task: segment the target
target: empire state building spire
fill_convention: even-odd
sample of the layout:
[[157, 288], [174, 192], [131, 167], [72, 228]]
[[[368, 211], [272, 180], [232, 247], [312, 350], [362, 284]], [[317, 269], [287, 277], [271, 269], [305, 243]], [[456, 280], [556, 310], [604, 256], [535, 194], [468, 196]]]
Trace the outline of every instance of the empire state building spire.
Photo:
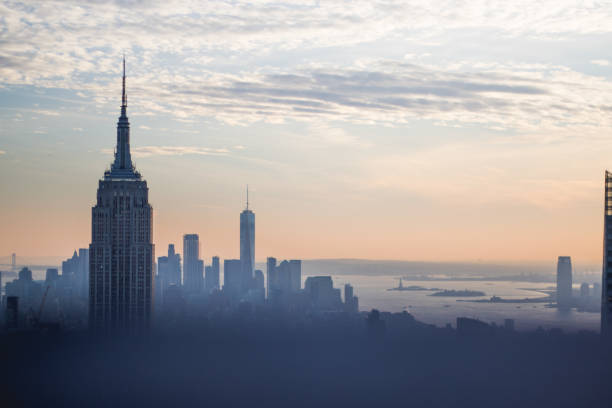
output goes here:
[[131, 160], [130, 147], [130, 132], [129, 123], [127, 115], [127, 102], [126, 87], [125, 64], [125, 56], [123, 62], [122, 91], [121, 115], [117, 124], [117, 145], [115, 151], [115, 158], [108, 176], [114, 178], [139, 178], [139, 174], [136, 172]]

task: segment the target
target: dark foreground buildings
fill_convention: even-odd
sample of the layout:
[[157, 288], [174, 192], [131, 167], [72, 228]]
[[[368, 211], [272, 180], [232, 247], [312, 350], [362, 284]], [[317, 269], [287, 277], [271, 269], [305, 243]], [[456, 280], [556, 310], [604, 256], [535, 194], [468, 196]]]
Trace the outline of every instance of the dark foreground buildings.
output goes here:
[[147, 184], [136, 170], [131, 160], [130, 149], [130, 129], [127, 114], [127, 99], [125, 87], [125, 60], [123, 70], [123, 85], [121, 113], [117, 126], [117, 142], [114, 159], [110, 169], [104, 173], [104, 178], [99, 181], [96, 204], [92, 209], [92, 240], [89, 250], [90, 261], [89, 298], [89, 325], [94, 330], [146, 328], [150, 325], [153, 297], [153, 275], [154, 247], [152, 241], [152, 209], [148, 202], [148, 191]]

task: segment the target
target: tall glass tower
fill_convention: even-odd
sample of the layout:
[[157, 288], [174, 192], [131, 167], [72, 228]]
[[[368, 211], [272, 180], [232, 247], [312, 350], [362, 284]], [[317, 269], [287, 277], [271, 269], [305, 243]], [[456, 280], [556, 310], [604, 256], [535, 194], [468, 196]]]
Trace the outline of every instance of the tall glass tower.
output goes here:
[[241, 289], [244, 294], [251, 288], [251, 286], [253, 279], [253, 273], [255, 261], [255, 214], [249, 209], [248, 186], [247, 187], [247, 198], [245, 210], [240, 213], [240, 256], [242, 276]]
[[153, 276], [154, 246], [152, 242], [152, 208], [148, 202], [148, 188], [146, 182], [132, 164], [130, 152], [130, 130], [127, 115], [127, 99], [125, 87], [125, 58], [123, 64], [122, 98], [121, 113], [117, 126], [117, 144], [113, 163], [99, 182], [96, 205], [92, 209], [92, 240], [90, 245], [89, 272], [90, 276], [89, 285], [89, 325], [93, 330], [146, 328], [150, 325], [153, 297]]
[[612, 334], [612, 173], [605, 171], [605, 197], [604, 201], [605, 205], [604, 214], [604, 236], [603, 251], [602, 281], [601, 324], [601, 334], [609, 338]]
[[199, 236], [196, 234], [185, 234], [183, 238], [183, 274], [184, 272], [183, 283], [185, 292], [191, 294], [198, 294], [202, 292], [204, 280], [203, 276], [204, 270], [204, 266], [203, 262], [200, 258], [200, 247]]

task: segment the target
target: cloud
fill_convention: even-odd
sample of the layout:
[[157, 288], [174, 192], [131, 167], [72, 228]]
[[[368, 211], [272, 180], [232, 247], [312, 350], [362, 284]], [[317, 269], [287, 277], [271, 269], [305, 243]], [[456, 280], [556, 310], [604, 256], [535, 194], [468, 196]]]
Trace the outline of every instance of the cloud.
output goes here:
[[[317, 49], [328, 56], [330, 49], [402, 38], [416, 45], [451, 39], [454, 31], [468, 31], [501, 37], [542, 36], [553, 42], [566, 35], [592, 35], [612, 33], [612, 4], [600, 2], [585, 8], [579, 0], [511, 1], [474, 0], [469, 2], [409, 0], [368, 0], [312, 2], [285, 1], [235, 2], [213, 1], [207, 2], [170, 0], [146, 2], [50, 1], [28, 4], [2, 2], [0, 8], [3, 41], [0, 53], [0, 83], [4, 85], [33, 85], [37, 87], [71, 89], [99, 108], [118, 101], [118, 55], [128, 50], [128, 91], [132, 110], [144, 115], [173, 115], [177, 120], [189, 122], [206, 117], [234, 125], [246, 125], [256, 122], [279, 123], [289, 120], [313, 120], [396, 125], [424, 119], [445, 126], [479, 125], [498, 131], [532, 132], [573, 127], [578, 131], [591, 126], [610, 126], [608, 95], [612, 89], [608, 81], [556, 65], [450, 60], [428, 64], [430, 52], [402, 52], [395, 60], [379, 58], [345, 61], [341, 65], [309, 58], [288, 68], [266, 58], [276, 53]], [[246, 59], [260, 61], [253, 66], [236, 63]]]
[[[131, 151], [133, 156], [137, 158], [156, 156], [171, 156], [194, 155], [204, 155], [221, 156], [226, 155], [230, 152], [223, 148], [212, 148], [188, 146], [142, 146], [140, 147], [133, 147]], [[109, 152], [108, 150], [104, 150], [105, 154]]]
[[561, 66], [506, 64], [456, 64], [452, 67], [410, 64], [394, 61], [370, 61], [367, 69], [361, 69], [357, 63], [352, 67], [334, 66], [303, 67], [292, 71], [275, 70], [237, 75], [205, 71], [197, 76], [176, 76], [170, 77], [147, 75], [136, 80], [140, 94], [146, 95], [140, 105], [142, 110], [169, 113], [178, 112], [187, 117], [212, 117], [230, 124], [247, 124], [259, 121], [277, 123], [289, 120], [313, 120], [345, 121], [350, 123], [405, 124], [415, 120], [431, 120], [442, 125], [475, 124], [497, 130], [513, 130], [532, 132], [537, 130], [592, 126], [612, 126], [609, 110], [612, 106], [607, 97], [612, 91], [612, 84], [604, 79], [583, 74]]
[[601, 66], [608, 66], [612, 65], [612, 62], [608, 61], [610, 60], [601, 59], [597, 59], [595, 60], [594, 60], [589, 61], [593, 64]]

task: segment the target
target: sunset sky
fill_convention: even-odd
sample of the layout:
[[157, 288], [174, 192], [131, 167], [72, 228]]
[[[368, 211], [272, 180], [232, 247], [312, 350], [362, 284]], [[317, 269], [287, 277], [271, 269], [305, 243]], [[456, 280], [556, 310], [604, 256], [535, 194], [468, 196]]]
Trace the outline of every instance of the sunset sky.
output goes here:
[[0, 254], [70, 256], [75, 248], [88, 247], [97, 183], [111, 162], [121, 95], [121, 57], [125, 52], [132, 151], [136, 166], [148, 183], [153, 210], [156, 257], [164, 254], [170, 241], [181, 250], [183, 233], [199, 233], [205, 260], [215, 255], [230, 259], [239, 257], [239, 213], [245, 205], [245, 187], [249, 183], [251, 207], [256, 215], [256, 258], [355, 258], [448, 261], [555, 261], [558, 255], [570, 255], [578, 263], [599, 263], [602, 255], [604, 170], [612, 167], [612, 3], [589, 1], [411, 1], [407, 0], [301, 1], [131, 1], [50, 1], [0, 1]]

